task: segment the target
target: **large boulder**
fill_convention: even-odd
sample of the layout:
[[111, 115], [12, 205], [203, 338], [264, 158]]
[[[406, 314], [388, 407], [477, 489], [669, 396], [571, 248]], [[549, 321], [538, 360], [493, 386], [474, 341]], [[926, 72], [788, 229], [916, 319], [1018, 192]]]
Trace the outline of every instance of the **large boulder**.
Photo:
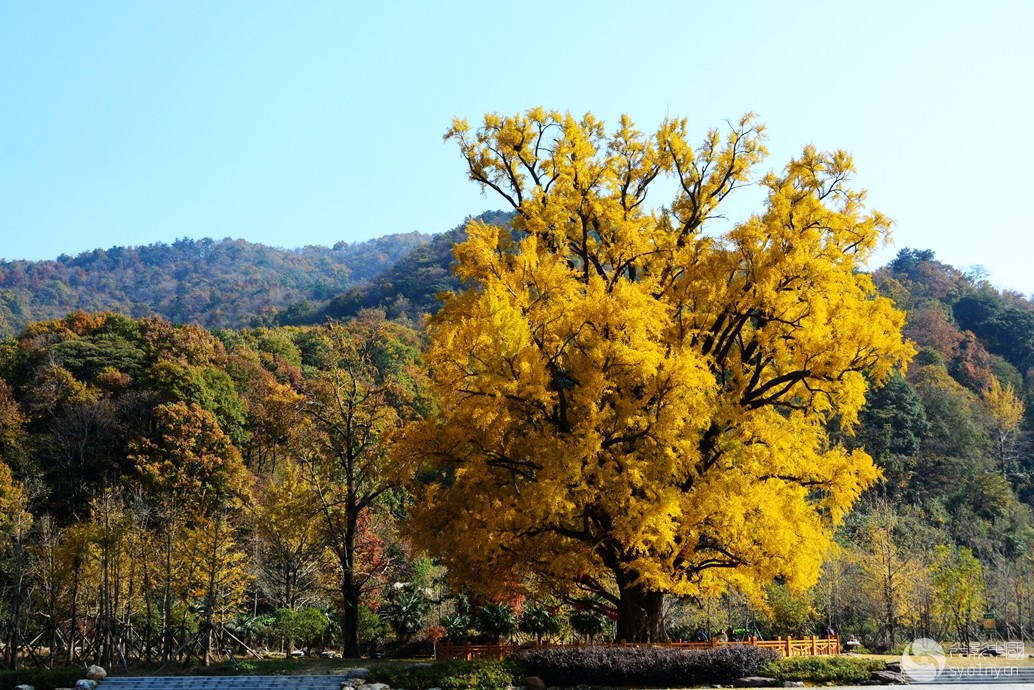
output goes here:
[[87, 670], [86, 675], [86, 679], [97, 681], [101, 681], [105, 679], [107, 674], [105, 669], [97, 665], [91, 665]]
[[97, 681], [89, 679], [81, 679], [76, 682], [72, 690], [96, 690], [98, 683]]
[[871, 681], [881, 685], [902, 684], [907, 684], [907, 681], [901, 673], [897, 673], [889, 670], [878, 670], [871, 673]]

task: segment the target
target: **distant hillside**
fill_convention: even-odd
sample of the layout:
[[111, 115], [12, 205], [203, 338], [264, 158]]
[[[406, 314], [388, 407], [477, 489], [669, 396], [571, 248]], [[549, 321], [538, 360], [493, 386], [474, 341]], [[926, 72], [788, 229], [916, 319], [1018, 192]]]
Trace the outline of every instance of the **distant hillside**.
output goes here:
[[[417, 247], [382, 274], [353, 288], [331, 300], [318, 315], [318, 322], [329, 318], [345, 319], [356, 315], [361, 309], [374, 308], [383, 310], [389, 318], [416, 325], [424, 314], [436, 312], [439, 306], [437, 295], [442, 292], [457, 290], [461, 283], [452, 273], [453, 245], [466, 239], [466, 221], [453, 229], [434, 236], [429, 243]], [[498, 225], [508, 226], [513, 216], [513, 212], [491, 211], [470, 219]]]
[[992, 375], [1022, 391], [1026, 390], [1034, 407], [1034, 302], [1019, 293], [998, 291], [987, 281], [936, 260], [932, 251], [905, 248], [892, 262], [875, 272], [874, 277], [882, 293], [895, 300], [897, 306], [907, 312], [905, 333], [921, 351], [913, 367], [934, 363], [947, 367], [953, 378], [966, 387], [978, 393], [986, 388]]
[[431, 242], [431, 236], [416, 232], [390, 235], [361, 243], [338, 243], [332, 248], [312, 246], [287, 251], [241, 240], [181, 239], [170, 245], [160, 243], [139, 247], [116, 247], [96, 250], [73, 257], [64, 255], [53, 261], [0, 261], [0, 335], [12, 335], [32, 322], [58, 318], [74, 310], [118, 312], [137, 317], [156, 313], [173, 322], [198, 324], [208, 327], [238, 328], [251, 325], [264, 316], [300, 322], [314, 315], [319, 307], [351, 287], [384, 272], [410, 252]]

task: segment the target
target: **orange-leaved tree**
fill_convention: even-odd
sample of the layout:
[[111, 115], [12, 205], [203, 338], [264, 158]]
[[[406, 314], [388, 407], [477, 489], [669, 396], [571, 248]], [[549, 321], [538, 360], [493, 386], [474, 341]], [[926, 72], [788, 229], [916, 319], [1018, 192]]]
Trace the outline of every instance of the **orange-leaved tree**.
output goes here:
[[[751, 114], [692, 147], [684, 120], [666, 120], [650, 136], [638, 131], [626, 116], [610, 135], [601, 121], [538, 108], [510, 118], [489, 114], [478, 130], [457, 119], [445, 137], [458, 143], [472, 180], [502, 196], [516, 211], [511, 228], [470, 223], [467, 240], [455, 248], [456, 270], [467, 289], [449, 297], [430, 325], [429, 364], [441, 413], [411, 429], [401, 450], [437, 473], [421, 490], [409, 527], [418, 543], [441, 556], [455, 578], [481, 588], [503, 588], [529, 573], [555, 586], [581, 581], [606, 583], [618, 615], [617, 638], [635, 641], [663, 639], [662, 596], [716, 593], [730, 586], [754, 593], [776, 578], [799, 587], [815, 582], [834, 527], [879, 474], [868, 454], [832, 443], [826, 426], [834, 417], [847, 430], [854, 424], [869, 381], [881, 382], [913, 353], [900, 334], [903, 317], [859, 269], [882, 240], [891, 221], [864, 206], [864, 193], [848, 186], [853, 161], [845, 152], [823, 153], [808, 147], [781, 172], [760, 177], [765, 206], [721, 233], [709, 227], [727, 196], [756, 179], [754, 171], [765, 155], [764, 129]], [[646, 194], [658, 187], [675, 190], [668, 205], [651, 210]]]

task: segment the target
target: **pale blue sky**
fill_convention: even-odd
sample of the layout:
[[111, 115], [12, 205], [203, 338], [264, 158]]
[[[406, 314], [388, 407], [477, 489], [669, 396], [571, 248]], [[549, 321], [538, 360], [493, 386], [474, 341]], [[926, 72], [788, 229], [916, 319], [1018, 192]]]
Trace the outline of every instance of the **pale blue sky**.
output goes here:
[[896, 219], [895, 248], [881, 254], [881, 263], [902, 247], [928, 248], [953, 265], [984, 264], [998, 286], [1034, 294], [1029, 172], [1034, 150], [1030, 127], [1034, 58], [1034, 1], [712, 2], [368, 2], [201, 2], [0, 0], [0, 259], [41, 259], [115, 245], [139, 245], [185, 237], [232, 237], [284, 247], [362, 240], [393, 232], [447, 230], [468, 215], [503, 205], [468, 182], [455, 146], [440, 138], [455, 114], [475, 121], [486, 111], [512, 113], [537, 105], [595, 113], [612, 123], [624, 111], [649, 131], [666, 115], [687, 116], [700, 133], [753, 109], [769, 125], [770, 168], [780, 167], [805, 144], [853, 151], [859, 171], [855, 183], [870, 190], [870, 204]]

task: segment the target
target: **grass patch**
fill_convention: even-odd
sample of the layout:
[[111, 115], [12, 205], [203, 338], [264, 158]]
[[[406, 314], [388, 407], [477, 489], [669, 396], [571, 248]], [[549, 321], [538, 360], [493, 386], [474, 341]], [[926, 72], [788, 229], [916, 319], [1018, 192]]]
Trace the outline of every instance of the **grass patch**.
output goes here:
[[446, 690], [496, 690], [510, 686], [520, 685], [521, 677], [519, 670], [515, 665], [508, 662], [477, 660], [469, 661], [455, 660], [430, 663], [384, 663], [371, 667], [368, 679], [373, 682], [383, 682], [394, 688], [406, 688], [406, 690], [425, 690], [436, 687]]
[[797, 657], [783, 658], [767, 664], [759, 670], [759, 675], [773, 677], [780, 681], [799, 681], [815, 683], [855, 684], [870, 680], [871, 672], [884, 669], [886, 665], [883, 661], [856, 657], [816, 656], [814, 657]]

